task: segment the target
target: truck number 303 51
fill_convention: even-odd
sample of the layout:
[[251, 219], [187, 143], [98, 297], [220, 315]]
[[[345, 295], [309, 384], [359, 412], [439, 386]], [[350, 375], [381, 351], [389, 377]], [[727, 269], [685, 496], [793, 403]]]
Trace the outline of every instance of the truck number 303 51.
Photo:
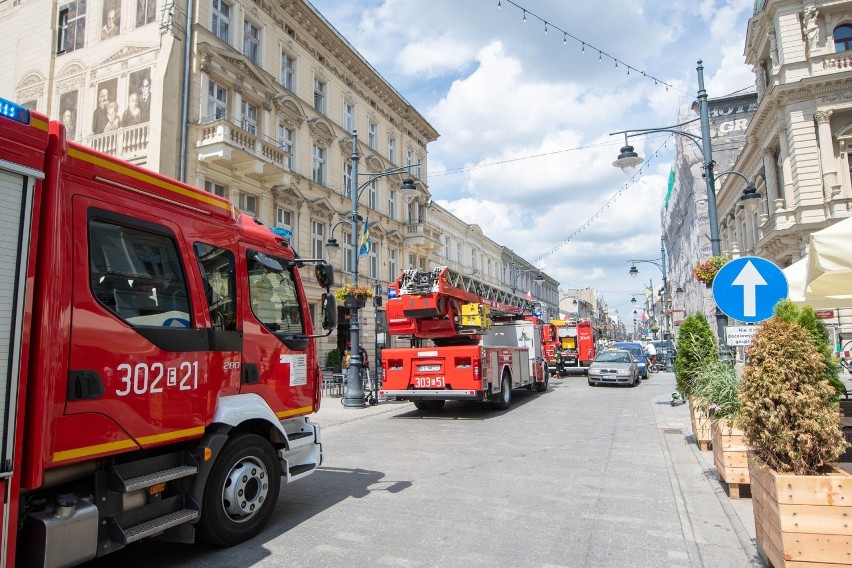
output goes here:
[[146, 364], [142, 363], [131, 365], [126, 363], [118, 365], [117, 369], [122, 388], [116, 390], [116, 396], [126, 396], [132, 393], [137, 395], [162, 393], [164, 389], [176, 387], [181, 391], [198, 389], [198, 362], [183, 362], [178, 365], [166, 367], [161, 363]]

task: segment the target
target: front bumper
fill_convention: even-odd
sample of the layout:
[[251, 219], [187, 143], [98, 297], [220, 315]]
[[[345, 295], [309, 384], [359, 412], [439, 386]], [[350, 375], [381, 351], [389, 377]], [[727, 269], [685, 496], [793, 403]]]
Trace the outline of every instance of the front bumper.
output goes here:
[[484, 395], [482, 391], [470, 390], [451, 390], [437, 389], [433, 390], [427, 389], [408, 389], [404, 390], [379, 390], [379, 397], [391, 398], [394, 397], [398, 399], [411, 400], [420, 400], [424, 399], [435, 400], [484, 400]]

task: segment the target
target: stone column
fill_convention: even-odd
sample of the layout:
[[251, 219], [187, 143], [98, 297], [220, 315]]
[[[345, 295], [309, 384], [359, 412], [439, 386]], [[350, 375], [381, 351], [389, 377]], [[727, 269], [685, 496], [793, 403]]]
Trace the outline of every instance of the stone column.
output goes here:
[[842, 186], [838, 182], [838, 178], [836, 170], [830, 120], [833, 113], [832, 109], [823, 111], [817, 111], [813, 114], [817, 122], [817, 132], [820, 151], [820, 160], [822, 167], [823, 189], [824, 196], [828, 199], [838, 197]]
[[776, 201], [779, 195], [777, 174], [776, 169], [776, 158], [774, 149], [765, 148], [763, 152], [763, 157], [766, 186], [766, 197], [770, 216], [774, 214], [776, 206]]
[[784, 186], [783, 191], [784, 208], [790, 210], [794, 208], [795, 204], [794, 188], [791, 164], [790, 164], [789, 141], [787, 137], [787, 128], [783, 127], [779, 129], [779, 143], [780, 149], [779, 160], [781, 160]]

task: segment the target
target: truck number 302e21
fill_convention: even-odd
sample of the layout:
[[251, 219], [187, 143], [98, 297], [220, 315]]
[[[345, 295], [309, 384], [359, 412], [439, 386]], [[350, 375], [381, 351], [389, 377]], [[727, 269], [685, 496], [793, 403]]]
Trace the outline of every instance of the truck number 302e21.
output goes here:
[[134, 365], [128, 364], [120, 364], [117, 368], [117, 377], [123, 387], [114, 392], [119, 396], [126, 396], [132, 393], [140, 395], [162, 393], [164, 388], [177, 387], [180, 391], [198, 389], [198, 362], [182, 362], [177, 366], [165, 366], [161, 363], [146, 364], [140, 363]]

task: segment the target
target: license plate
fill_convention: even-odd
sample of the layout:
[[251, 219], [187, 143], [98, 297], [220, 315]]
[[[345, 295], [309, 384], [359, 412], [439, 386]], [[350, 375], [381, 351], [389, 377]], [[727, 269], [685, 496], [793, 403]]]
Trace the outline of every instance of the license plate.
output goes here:
[[435, 372], [440, 371], [441, 367], [440, 365], [418, 365], [418, 371], [423, 372]]
[[414, 384], [414, 388], [427, 388], [429, 389], [444, 388], [445, 384], [444, 377], [415, 377]]

